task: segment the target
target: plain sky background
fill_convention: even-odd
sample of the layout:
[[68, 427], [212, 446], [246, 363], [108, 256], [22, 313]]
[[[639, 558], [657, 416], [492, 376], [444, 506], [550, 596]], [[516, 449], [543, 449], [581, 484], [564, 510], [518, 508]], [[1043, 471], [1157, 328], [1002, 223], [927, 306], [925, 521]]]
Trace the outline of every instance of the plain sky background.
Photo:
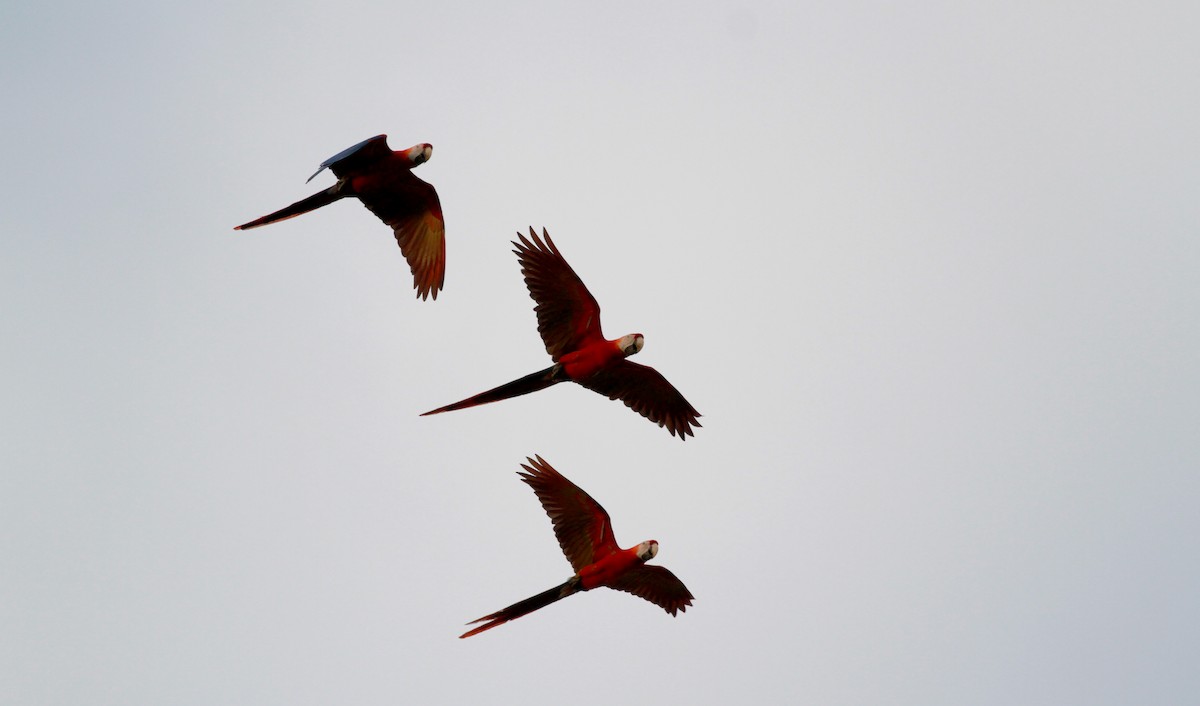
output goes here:
[[[195, 704], [730, 703], [963, 705], [1186, 704], [1200, 702], [1200, 11], [1194, 2], [695, 3], [206, 2], [10, 3], [0, 12], [0, 140], [7, 163], [0, 182], [0, 702], [7, 704]], [[607, 335], [646, 334], [638, 361], [661, 370], [705, 416], [695, 438], [682, 443], [623, 407], [575, 386], [427, 419], [416, 415], [548, 365], [509, 240], [532, 225], [546, 228], [602, 305]], [[514, 471], [537, 452], [607, 507], [622, 545], [658, 538], [659, 557], [698, 597], [679, 618], [626, 594], [595, 590], [463, 642], [463, 624], [569, 577], [545, 514]], [[416, 172], [439, 189], [449, 234], [446, 288], [436, 303], [417, 301], [390, 231], [354, 201], [246, 234], [230, 228], [332, 184], [329, 174], [303, 182], [324, 158], [380, 132], [397, 148], [430, 141], [434, 158]]]

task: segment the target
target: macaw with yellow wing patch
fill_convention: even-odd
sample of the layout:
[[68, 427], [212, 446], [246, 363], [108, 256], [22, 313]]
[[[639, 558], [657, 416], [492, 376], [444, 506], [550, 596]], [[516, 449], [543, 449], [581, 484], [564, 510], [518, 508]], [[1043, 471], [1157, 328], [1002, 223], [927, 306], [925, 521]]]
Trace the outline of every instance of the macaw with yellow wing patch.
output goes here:
[[295, 217], [347, 197], [354, 197], [392, 229], [413, 276], [417, 296], [423, 299], [436, 298], [444, 283], [445, 263], [445, 226], [439, 198], [433, 186], [412, 174], [412, 169], [431, 159], [432, 145], [425, 143], [395, 152], [388, 147], [385, 135], [378, 135], [349, 148], [326, 160], [308, 181], [328, 167], [338, 179], [335, 185], [278, 211], [238, 226], [234, 230], [246, 230]]

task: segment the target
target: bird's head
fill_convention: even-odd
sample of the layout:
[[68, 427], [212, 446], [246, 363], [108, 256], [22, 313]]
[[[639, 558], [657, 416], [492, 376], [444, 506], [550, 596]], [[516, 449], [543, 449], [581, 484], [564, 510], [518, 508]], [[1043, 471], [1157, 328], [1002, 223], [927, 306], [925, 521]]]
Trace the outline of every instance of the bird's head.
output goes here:
[[404, 157], [408, 160], [413, 167], [415, 167], [426, 162], [431, 158], [432, 152], [432, 145], [427, 143], [422, 143], [409, 148], [403, 152]]
[[620, 349], [626, 357], [638, 353], [644, 346], [644, 338], [641, 333], [627, 335], [621, 338], [618, 343]]
[[658, 542], [655, 540], [649, 540], [641, 543], [638, 547], [637, 554], [638, 558], [644, 562], [654, 558], [658, 551]]

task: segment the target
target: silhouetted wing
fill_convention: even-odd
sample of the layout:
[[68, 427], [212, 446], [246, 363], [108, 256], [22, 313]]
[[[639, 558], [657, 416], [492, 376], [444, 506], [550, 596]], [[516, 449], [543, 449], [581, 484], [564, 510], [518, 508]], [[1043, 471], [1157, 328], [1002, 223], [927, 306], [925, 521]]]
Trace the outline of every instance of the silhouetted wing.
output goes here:
[[603, 340], [600, 323], [600, 308], [595, 299], [554, 245], [547, 232], [543, 229], [544, 242], [530, 227], [531, 242], [518, 232], [519, 242], [513, 241], [527, 287], [536, 304], [535, 309], [538, 319], [538, 329], [547, 351], [557, 363], [561, 356], [578, 348], [585, 343]]
[[700, 427], [698, 420], [699, 414], [667, 379], [653, 368], [632, 362], [626, 359], [609, 368], [577, 382], [587, 388], [613, 399], [620, 399], [627, 406], [661, 427], [665, 426], [670, 433], [686, 441], [686, 436], [693, 435], [692, 426]]
[[386, 142], [386, 134], [381, 134], [363, 141], [338, 153], [321, 163], [318, 170], [306, 181], [311, 180], [326, 168], [330, 168], [339, 179], [347, 173], [388, 155], [392, 152]]
[[658, 565], [643, 564], [626, 572], [608, 587], [627, 592], [649, 601], [661, 607], [673, 616], [680, 612], [686, 612], [686, 607], [691, 605], [694, 597], [682, 582], [670, 570]]
[[526, 472], [518, 472], [524, 482], [533, 489], [551, 521], [560, 546], [575, 572], [619, 550], [612, 533], [610, 518], [605, 510], [584, 491], [560, 474], [538, 455], [522, 466]]
[[436, 299], [438, 291], [443, 287], [445, 272], [445, 226], [439, 199], [434, 187], [406, 170], [389, 181], [389, 187], [383, 194], [373, 191], [357, 195], [364, 205], [385, 223], [392, 227], [400, 248], [410, 267], [418, 297], [424, 299], [431, 295]]

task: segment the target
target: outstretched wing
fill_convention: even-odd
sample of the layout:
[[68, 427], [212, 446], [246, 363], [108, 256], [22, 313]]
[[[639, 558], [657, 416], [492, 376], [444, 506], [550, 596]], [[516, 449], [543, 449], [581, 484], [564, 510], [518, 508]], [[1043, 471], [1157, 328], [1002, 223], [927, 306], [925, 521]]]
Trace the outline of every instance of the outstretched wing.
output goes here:
[[390, 176], [386, 189], [374, 189], [356, 195], [368, 209], [393, 229], [400, 248], [410, 267], [418, 297], [425, 299], [432, 295], [435, 300], [444, 283], [445, 267], [445, 227], [439, 198], [433, 186], [405, 170]]
[[538, 319], [538, 329], [547, 351], [556, 363], [561, 356], [578, 348], [583, 344], [603, 340], [600, 324], [600, 308], [595, 299], [552, 242], [547, 231], [543, 229], [544, 242], [530, 227], [530, 240], [518, 232], [519, 242], [513, 241], [524, 278], [531, 297], [536, 303], [535, 309]]
[[521, 464], [526, 472], [518, 472], [524, 482], [533, 489], [551, 521], [561, 548], [575, 572], [619, 550], [613, 535], [609, 516], [605, 510], [584, 491], [560, 474], [539, 456], [527, 459], [529, 464]]
[[661, 607], [673, 616], [680, 612], [686, 612], [686, 607], [691, 605], [694, 597], [682, 582], [670, 570], [658, 565], [643, 564], [629, 570], [608, 586], [614, 589], [628, 592], [651, 602]]
[[627, 406], [661, 427], [665, 426], [672, 435], [677, 435], [684, 441], [688, 435], [693, 435], [692, 426], [700, 427], [698, 420], [700, 415], [672, 384], [654, 368], [635, 363], [626, 359], [611, 367], [577, 382], [587, 388], [613, 399], [620, 399]]
[[335, 175], [340, 178], [350, 171], [357, 170], [379, 159], [386, 157], [392, 153], [386, 142], [386, 134], [381, 134], [363, 141], [338, 153], [321, 163], [318, 170], [306, 180], [306, 184], [327, 168], [331, 168]]

